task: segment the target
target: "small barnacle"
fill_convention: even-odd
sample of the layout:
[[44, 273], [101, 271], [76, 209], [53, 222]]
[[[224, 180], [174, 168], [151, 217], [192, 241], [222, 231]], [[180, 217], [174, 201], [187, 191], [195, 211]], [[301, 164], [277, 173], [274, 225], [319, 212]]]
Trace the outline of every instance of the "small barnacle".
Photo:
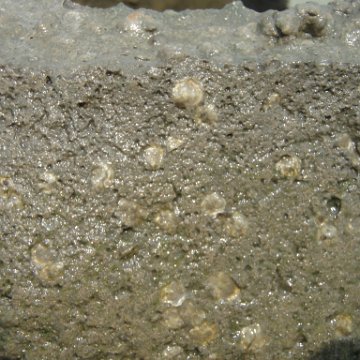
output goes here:
[[296, 7], [297, 12], [301, 18], [300, 32], [309, 34], [313, 37], [320, 37], [326, 35], [330, 25], [333, 21], [332, 22], [332, 17], [329, 11], [324, 11], [320, 5], [313, 3], [308, 3], [304, 4], [300, 4]]
[[172, 98], [174, 102], [178, 107], [185, 108], [193, 108], [199, 105], [203, 100], [204, 95], [202, 86], [198, 80], [191, 78], [184, 78], [176, 83], [172, 91]]
[[269, 95], [264, 101], [262, 105], [262, 109], [265, 111], [269, 110], [269, 109], [275, 105], [279, 104], [281, 99], [280, 95], [276, 92], [274, 92], [270, 94]]
[[7, 208], [20, 208], [24, 206], [22, 198], [16, 189], [14, 184], [11, 178], [6, 176], [0, 176], [0, 207], [4, 206]]
[[236, 299], [240, 293], [240, 289], [231, 276], [223, 272], [218, 272], [210, 277], [208, 280], [208, 285], [211, 291], [213, 297], [217, 300], [223, 300], [230, 301]]
[[174, 281], [169, 284], [163, 287], [160, 292], [160, 299], [162, 303], [168, 304], [174, 307], [178, 307], [182, 305], [186, 298], [186, 290], [185, 288], [181, 282]]
[[42, 192], [46, 194], [50, 194], [54, 192], [55, 190], [56, 185], [58, 181], [58, 178], [54, 173], [47, 171], [43, 173], [40, 178], [41, 182], [38, 184], [39, 188]]
[[205, 346], [212, 342], [215, 338], [217, 336], [218, 330], [217, 326], [215, 324], [205, 321], [199, 325], [192, 328], [189, 333], [191, 337], [195, 343], [200, 345]]
[[204, 105], [197, 108], [195, 113], [194, 120], [196, 124], [213, 125], [218, 121], [218, 115], [216, 111], [215, 107], [212, 103], [208, 105]]
[[292, 9], [287, 10], [282, 12], [276, 13], [275, 20], [275, 25], [280, 34], [280, 36], [288, 36], [292, 35], [297, 36], [299, 32], [299, 29], [301, 25], [301, 21], [300, 16]]
[[126, 228], [133, 228], [142, 224], [146, 217], [146, 212], [141, 206], [134, 202], [124, 199], [120, 199], [118, 203], [118, 207], [114, 214], [117, 218], [121, 219], [120, 220], [122, 225]]
[[169, 234], [173, 234], [176, 232], [177, 226], [178, 223], [177, 218], [174, 212], [169, 210], [163, 210], [161, 211], [155, 215], [154, 220], [155, 224], [160, 228]]
[[191, 301], [186, 301], [181, 307], [180, 309], [181, 315], [186, 324], [190, 324], [192, 326], [197, 326], [201, 324], [206, 318], [206, 314], [204, 310], [203, 310], [197, 306]]
[[178, 309], [176, 308], [169, 308], [164, 311], [163, 316], [163, 321], [165, 326], [173, 330], [178, 329], [184, 326], [184, 321], [180, 315]]
[[224, 228], [226, 233], [231, 237], [236, 238], [242, 236], [246, 233], [249, 226], [248, 220], [247, 219], [244, 215], [239, 212], [233, 212], [230, 217], [226, 218]]
[[266, 343], [260, 324], [255, 323], [255, 324], [250, 325], [243, 328], [241, 330], [240, 348], [245, 352], [251, 352], [256, 351], [263, 347]]
[[151, 170], [158, 170], [161, 166], [164, 158], [165, 152], [163, 148], [161, 146], [157, 145], [153, 145], [148, 147], [144, 150], [144, 152], [143, 156], [146, 167]]
[[31, 263], [34, 268], [35, 273], [38, 278], [44, 285], [48, 285], [52, 286], [59, 283], [62, 272], [64, 265], [62, 261], [58, 261], [56, 253], [48, 248], [41, 244], [36, 244], [31, 250]]
[[215, 192], [213, 193], [208, 195], [204, 197], [203, 201], [201, 203], [201, 207], [205, 215], [215, 217], [219, 214], [223, 213], [225, 209], [226, 205], [226, 202], [224, 198], [219, 195]]
[[317, 230], [316, 234], [316, 238], [319, 243], [323, 244], [330, 245], [337, 241], [338, 237], [338, 232], [337, 228], [333, 225], [332, 225], [325, 222], [321, 224], [320, 224]]
[[343, 337], [348, 336], [352, 333], [353, 329], [353, 321], [351, 316], [347, 314], [338, 314], [331, 322], [335, 329], [335, 333], [337, 337]]
[[114, 172], [110, 164], [106, 163], [98, 163], [93, 169], [91, 175], [91, 183], [93, 187], [93, 188], [97, 189], [108, 188], [112, 185], [114, 176]]
[[9, 196], [14, 190], [14, 186], [13, 182], [11, 178], [6, 176], [0, 176], [0, 197], [4, 199], [7, 199]]
[[287, 178], [296, 178], [300, 175], [301, 169], [301, 161], [297, 156], [293, 155], [285, 155], [276, 163], [275, 167], [276, 171], [278, 171], [281, 176]]
[[179, 148], [184, 144], [184, 140], [183, 139], [170, 136], [170, 137], [167, 138], [166, 143], [166, 147], [168, 152], [170, 152]]

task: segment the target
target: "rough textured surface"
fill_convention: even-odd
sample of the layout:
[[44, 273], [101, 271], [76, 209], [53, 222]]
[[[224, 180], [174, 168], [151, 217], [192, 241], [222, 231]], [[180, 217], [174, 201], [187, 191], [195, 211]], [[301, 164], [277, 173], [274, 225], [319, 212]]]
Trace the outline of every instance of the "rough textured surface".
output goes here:
[[[359, 335], [359, 231], [360, 221], [358, 169], [359, 109], [359, 67], [301, 65], [284, 67], [276, 62], [262, 66], [223, 70], [201, 63], [170, 64], [152, 76], [130, 77], [104, 70], [80, 73], [71, 80], [15, 71], [5, 67], [1, 71], [1, 230], [1, 354], [14, 358], [26, 354], [25, 359], [53, 358], [106, 359], [114, 358], [149, 359], [161, 358], [167, 346], [180, 346], [180, 358], [206, 358], [215, 353], [218, 359], [237, 359], [241, 351], [241, 329], [252, 324], [261, 326], [265, 343], [249, 358], [272, 359], [286, 358], [300, 359], [337, 335], [335, 320], [337, 315], [350, 316], [354, 336]], [[194, 123], [195, 109], [180, 109], [170, 100], [175, 81], [189, 75], [195, 76], [204, 87], [206, 104], [213, 104], [219, 120], [213, 125]], [[210, 278], [219, 273], [229, 274], [241, 293], [231, 300], [212, 296]], [[185, 312], [201, 312], [200, 324], [205, 321], [215, 327], [215, 336], [208, 341], [190, 334], [195, 325]], [[180, 306], [161, 300], [161, 289], [173, 282], [179, 285]], [[155, 167], [148, 167], [143, 154], [150, 147], [163, 150], [163, 158], [155, 157]], [[301, 168], [290, 160], [299, 159]], [[234, 216], [239, 211], [245, 219]]]
[[[291, 64], [261, 56], [261, 61], [230, 65], [212, 57], [205, 61], [189, 56], [183, 48], [177, 57], [166, 60], [166, 64], [134, 60], [139, 49], [129, 50], [129, 61], [106, 65], [104, 53], [92, 61], [103, 67], [88, 69], [92, 62], [77, 65], [71, 77], [69, 72], [76, 62], [70, 47], [68, 59], [52, 63], [57, 50], [52, 48], [38, 58], [38, 63], [26, 62], [40, 46], [23, 39], [8, 39], [8, 43], [22, 41], [28, 45], [3, 55], [0, 76], [0, 359], [253, 359], [262, 360], [295, 359], [358, 359], [360, 331], [359, 269], [360, 209], [359, 172], [360, 107], [359, 66], [353, 58], [345, 65], [332, 61], [330, 52], [319, 50], [323, 56], [317, 62]], [[323, 17], [302, 9], [303, 15], [286, 36], [288, 12], [267, 12], [256, 19], [269, 19], [267, 30], [275, 24], [276, 34], [268, 35], [266, 51], [283, 50], [305, 37], [319, 48], [334, 37], [323, 34]], [[350, 26], [341, 34], [357, 32], [353, 21], [358, 15], [358, 3], [344, 2], [324, 11], [333, 19], [348, 18]], [[358, 51], [355, 45], [344, 43], [332, 52]], [[228, 14], [226, 10], [202, 13], [212, 19]], [[105, 46], [97, 39], [82, 39], [89, 45]], [[133, 40], [147, 42], [147, 35], [140, 31]], [[122, 12], [96, 12], [106, 18]], [[255, 32], [261, 43], [265, 33]], [[189, 35], [186, 29], [175, 40]], [[184, 21], [195, 13], [185, 12]], [[65, 29], [58, 40], [67, 38]], [[341, 21], [330, 26], [339, 29]], [[242, 8], [240, 14], [251, 14]]]
[[349, 63], [357, 63], [360, 56], [360, 34], [359, 25], [360, 3], [356, 0], [351, 2], [339, 1], [329, 7], [315, 4], [301, 4], [294, 8], [281, 12], [271, 11], [261, 14], [245, 8], [240, 1], [227, 5], [223, 10], [189, 10], [181, 12], [167, 11], [163, 13], [142, 9], [135, 11], [122, 4], [108, 9], [98, 9], [79, 5], [73, 6], [64, 6], [62, 1], [36, 0], [38, 1], [18, 0], [15, 7], [13, 0], [2, 0], [0, 8], [0, 57], [4, 63], [22, 67], [27, 66], [33, 69], [51, 71], [64, 74], [94, 66], [102, 66], [114, 70], [121, 69], [132, 74], [141, 73], [155, 66], [165, 65], [172, 59], [182, 60], [187, 57], [205, 59], [220, 66], [241, 64], [245, 61], [265, 62], [274, 59], [278, 59], [284, 62], [305, 61], [315, 61], [319, 63], [344, 62]]

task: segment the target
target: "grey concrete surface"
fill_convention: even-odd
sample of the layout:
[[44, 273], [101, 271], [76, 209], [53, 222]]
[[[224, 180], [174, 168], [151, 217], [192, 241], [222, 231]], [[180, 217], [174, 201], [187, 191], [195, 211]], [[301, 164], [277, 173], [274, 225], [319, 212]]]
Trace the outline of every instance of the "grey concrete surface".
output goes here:
[[160, 13], [143, 9], [135, 11], [122, 4], [105, 9], [63, 5], [61, 1], [2, 1], [0, 5], [0, 314], [0, 359], [38, 360], [43, 359], [123, 359], [314, 360], [359, 359], [360, 317], [359, 281], [360, 269], [360, 194], [359, 187], [360, 145], [359, 31], [360, 3], [356, 1], [338, 1], [329, 5], [306, 4], [281, 12], [254, 13], [237, 2], [220, 9]]

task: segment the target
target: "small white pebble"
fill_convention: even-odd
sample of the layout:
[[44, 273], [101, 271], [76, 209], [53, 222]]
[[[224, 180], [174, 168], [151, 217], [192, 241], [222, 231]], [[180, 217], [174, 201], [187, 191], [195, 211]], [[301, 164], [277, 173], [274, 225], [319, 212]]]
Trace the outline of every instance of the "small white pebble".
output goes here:
[[184, 350], [179, 346], [170, 346], [169, 344], [163, 352], [162, 355], [164, 359], [178, 359], [180, 355], [181, 355], [183, 359]]

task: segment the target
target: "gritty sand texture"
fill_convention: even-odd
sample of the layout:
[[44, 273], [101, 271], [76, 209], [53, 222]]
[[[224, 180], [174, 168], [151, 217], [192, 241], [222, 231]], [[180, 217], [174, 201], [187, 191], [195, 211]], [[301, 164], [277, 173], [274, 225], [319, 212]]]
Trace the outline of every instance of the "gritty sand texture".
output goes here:
[[13, 2], [5, 0], [1, 3], [0, 133], [0, 360], [73, 359], [112, 359], [327, 360], [359, 358], [360, 318], [359, 282], [360, 266], [360, 194], [359, 183], [360, 153], [360, 99], [358, 55], [360, 6], [356, 1], [342, 1], [329, 6], [304, 5], [282, 12], [254, 13], [237, 4], [216, 10], [177, 12], [134, 11], [122, 5], [110, 9], [65, 8], [56, 1], [19, 1], [24, 7], [19, 14]]

